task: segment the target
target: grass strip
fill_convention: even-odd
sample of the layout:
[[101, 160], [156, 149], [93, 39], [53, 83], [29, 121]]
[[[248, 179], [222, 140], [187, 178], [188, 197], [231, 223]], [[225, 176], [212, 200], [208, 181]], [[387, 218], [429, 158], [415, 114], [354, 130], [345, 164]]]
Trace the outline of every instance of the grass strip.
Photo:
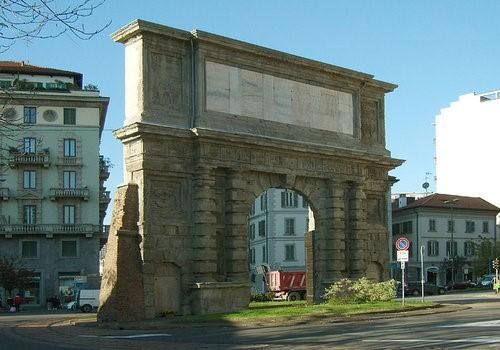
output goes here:
[[297, 302], [267, 302], [251, 303], [248, 309], [237, 312], [202, 315], [189, 315], [175, 317], [181, 322], [227, 321], [235, 320], [233, 321], [255, 320], [269, 318], [291, 318], [312, 315], [317, 315], [337, 317], [363, 314], [377, 312], [393, 312], [409, 310], [419, 307], [425, 307], [432, 306], [434, 302], [407, 301], [405, 307], [403, 308], [400, 301], [394, 301], [370, 303], [358, 304], [336, 304], [328, 303], [313, 305], [308, 305], [303, 301]]

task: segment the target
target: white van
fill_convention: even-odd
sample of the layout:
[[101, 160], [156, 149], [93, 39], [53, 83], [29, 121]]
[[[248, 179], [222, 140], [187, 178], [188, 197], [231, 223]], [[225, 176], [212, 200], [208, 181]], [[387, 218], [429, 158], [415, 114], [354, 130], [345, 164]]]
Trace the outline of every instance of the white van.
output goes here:
[[81, 290], [78, 292], [77, 299], [77, 307], [83, 312], [87, 313], [92, 311], [93, 309], [97, 309], [99, 305], [99, 296], [100, 290], [92, 290], [88, 289], [90, 290]]

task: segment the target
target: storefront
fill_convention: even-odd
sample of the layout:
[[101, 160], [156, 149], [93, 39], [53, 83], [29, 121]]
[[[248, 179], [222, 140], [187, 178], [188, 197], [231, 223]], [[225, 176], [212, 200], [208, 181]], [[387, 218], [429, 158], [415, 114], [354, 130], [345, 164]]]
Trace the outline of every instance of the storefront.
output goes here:
[[75, 281], [80, 277], [80, 272], [59, 272], [58, 277], [58, 288], [60, 301], [63, 303], [67, 303], [76, 300], [76, 295], [77, 293], [75, 285]]

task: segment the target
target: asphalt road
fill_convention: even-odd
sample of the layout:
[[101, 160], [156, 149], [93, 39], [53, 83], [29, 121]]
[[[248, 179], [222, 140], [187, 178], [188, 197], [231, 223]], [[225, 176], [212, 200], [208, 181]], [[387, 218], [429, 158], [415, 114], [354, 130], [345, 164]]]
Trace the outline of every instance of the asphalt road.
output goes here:
[[[17, 315], [0, 316], [0, 349], [27, 349], [31, 350], [66, 349], [220, 349], [394, 349], [441, 349], [500, 348], [500, 296], [488, 293], [473, 293], [453, 294], [427, 298], [462, 305], [467, 309], [448, 313], [404, 317], [400, 315], [389, 318], [375, 318], [367, 320], [336, 323], [279, 327], [255, 328], [238, 328], [229, 326], [176, 328], [163, 330], [145, 331], [100, 329], [95, 327], [78, 327], [60, 324], [61, 320], [83, 316], [81, 314], [65, 315]], [[60, 325], [48, 327], [53, 321], [58, 321]]]

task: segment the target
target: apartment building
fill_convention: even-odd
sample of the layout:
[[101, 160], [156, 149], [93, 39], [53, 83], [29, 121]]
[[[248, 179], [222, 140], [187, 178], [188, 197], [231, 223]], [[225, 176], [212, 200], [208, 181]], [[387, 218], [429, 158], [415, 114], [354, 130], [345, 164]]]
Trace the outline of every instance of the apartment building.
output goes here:
[[305, 271], [305, 258], [304, 235], [309, 229], [312, 215], [307, 200], [294, 191], [286, 189], [270, 188], [262, 193], [255, 201], [251, 208], [248, 220], [249, 258], [252, 291], [261, 293], [265, 290], [262, 275], [257, 267], [263, 265], [268, 266], [274, 270], [280, 269], [286, 271]]
[[[481, 237], [496, 241], [496, 230], [495, 219], [500, 210], [499, 208], [479, 197], [471, 197], [434, 193], [416, 200], [408, 200], [409, 196], [403, 196], [393, 200], [392, 223], [393, 245], [399, 237], [406, 237], [410, 240], [409, 259], [406, 270], [408, 281], [419, 281], [421, 276], [422, 257], [419, 250], [423, 249], [423, 260], [424, 278], [427, 282], [445, 285], [452, 282], [475, 281], [477, 277], [473, 267], [473, 261], [475, 257], [475, 243], [478, 243]], [[394, 249], [392, 260], [396, 262], [396, 253]]]
[[452, 102], [445, 108], [441, 109], [435, 119], [436, 181], [436, 191], [440, 193], [452, 193], [465, 196], [480, 197], [500, 207], [500, 188], [497, 184], [500, 170], [500, 163], [495, 161], [500, 143], [498, 136], [498, 131], [500, 127], [500, 90], [482, 93], [470, 93], [460, 96], [456, 101]]
[[105, 121], [109, 98], [101, 96], [95, 85], [83, 86], [83, 75], [79, 73], [31, 65], [23, 62], [0, 61], [0, 97], [3, 127], [0, 133], [0, 159], [3, 166], [0, 171], [0, 255], [19, 259], [20, 264], [37, 272], [29, 289], [20, 291], [27, 305], [43, 305], [48, 297], [57, 296], [66, 302], [72, 299], [77, 288], [95, 288], [99, 286], [99, 250], [108, 233], [103, 227], [103, 219], [110, 200], [109, 193], [103, 185], [109, 174], [108, 163], [99, 153], [99, 144]]

